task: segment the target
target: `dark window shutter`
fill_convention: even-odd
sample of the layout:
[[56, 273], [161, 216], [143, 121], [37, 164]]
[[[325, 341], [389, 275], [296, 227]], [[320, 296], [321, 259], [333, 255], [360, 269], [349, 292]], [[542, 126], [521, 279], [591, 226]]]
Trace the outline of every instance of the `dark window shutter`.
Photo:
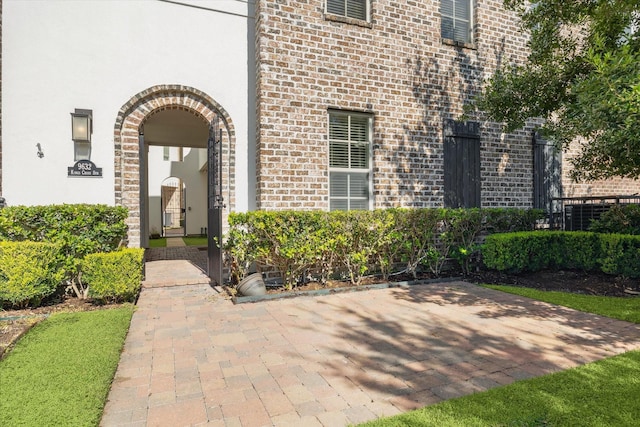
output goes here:
[[555, 205], [551, 199], [561, 197], [562, 193], [561, 174], [561, 151], [556, 148], [554, 143], [546, 140], [536, 131], [533, 136], [533, 155], [534, 159], [533, 182], [533, 207], [537, 209], [544, 209], [549, 215], [555, 212], [561, 207]]
[[480, 128], [478, 122], [462, 122], [451, 120], [445, 120], [444, 129], [444, 207], [459, 208], [481, 207], [480, 138]]

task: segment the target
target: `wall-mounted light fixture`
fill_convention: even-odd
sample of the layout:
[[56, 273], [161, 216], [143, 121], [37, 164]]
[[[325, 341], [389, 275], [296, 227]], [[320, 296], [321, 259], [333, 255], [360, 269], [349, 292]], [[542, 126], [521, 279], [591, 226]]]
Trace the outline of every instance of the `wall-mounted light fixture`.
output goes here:
[[82, 109], [76, 109], [72, 114], [71, 112], [72, 124], [72, 139], [74, 142], [74, 153], [75, 161], [82, 160], [89, 160], [91, 152], [92, 117], [92, 110]]
[[91, 142], [92, 122], [92, 110], [79, 109], [75, 109], [75, 113], [71, 113], [72, 119], [72, 139], [77, 142]]
[[36, 144], [37, 150], [37, 154], [38, 158], [43, 158], [44, 156], [44, 152], [42, 150], [40, 143], [38, 143]]

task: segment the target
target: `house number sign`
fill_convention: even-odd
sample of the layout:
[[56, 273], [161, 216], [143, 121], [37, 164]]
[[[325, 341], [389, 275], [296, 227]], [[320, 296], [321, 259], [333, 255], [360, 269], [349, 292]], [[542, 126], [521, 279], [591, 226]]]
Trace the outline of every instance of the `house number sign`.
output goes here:
[[102, 177], [102, 168], [98, 168], [94, 163], [89, 160], [78, 160], [72, 167], [68, 167], [68, 177]]

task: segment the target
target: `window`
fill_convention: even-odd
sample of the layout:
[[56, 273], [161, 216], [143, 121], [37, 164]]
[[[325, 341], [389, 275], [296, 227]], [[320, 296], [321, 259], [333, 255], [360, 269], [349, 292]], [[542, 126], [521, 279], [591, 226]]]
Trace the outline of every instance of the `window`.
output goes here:
[[371, 183], [370, 185], [371, 170], [370, 165], [372, 116], [367, 114], [348, 112], [329, 111], [330, 199], [330, 210], [353, 210], [360, 209], [365, 210], [370, 208]]
[[445, 120], [444, 139], [444, 201], [445, 207], [458, 208], [465, 208], [480, 207], [481, 203], [480, 192], [480, 133], [479, 122], [462, 122], [451, 120]]
[[472, 22], [473, 11], [472, 0], [441, 0], [440, 10], [441, 16], [441, 32], [442, 38], [465, 44], [473, 43], [473, 20]]
[[365, 21], [368, 20], [368, 6], [369, 0], [326, 0], [326, 12], [328, 13], [346, 17]]
[[169, 161], [170, 159], [170, 147], [166, 146], [164, 147], [163, 148], [163, 160], [165, 161]]

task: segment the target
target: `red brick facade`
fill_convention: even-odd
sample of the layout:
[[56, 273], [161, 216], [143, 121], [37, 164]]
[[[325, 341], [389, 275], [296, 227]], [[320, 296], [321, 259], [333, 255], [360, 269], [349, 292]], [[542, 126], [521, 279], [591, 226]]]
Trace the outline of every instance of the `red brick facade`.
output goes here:
[[[324, 13], [324, 2], [320, 0], [300, 1], [258, 1], [256, 15], [258, 90], [258, 207], [263, 209], [308, 208], [326, 209], [328, 205], [328, 168], [327, 109], [341, 109], [372, 113], [374, 118], [373, 151], [373, 181], [374, 207], [407, 206], [443, 206], [443, 119], [460, 117], [463, 107], [498, 61], [511, 61], [522, 55], [526, 39], [519, 32], [514, 16], [501, 9], [501, 0], [479, 0], [475, 2], [474, 45], [456, 46], [441, 38], [439, 1], [425, 0], [402, 2], [383, 0], [372, 1], [369, 22], [335, 18]], [[496, 125], [483, 123], [481, 138], [481, 190], [483, 206], [530, 206], [532, 202], [531, 130], [503, 136]]]
[[[276, 1], [258, 0], [256, 5], [257, 115], [257, 206], [261, 209], [328, 209], [329, 202], [328, 109], [370, 112], [373, 116], [373, 207], [434, 207], [443, 205], [443, 120], [460, 118], [464, 106], [499, 63], [519, 61], [525, 52], [526, 38], [519, 30], [515, 14], [503, 10], [501, 0], [474, 0], [474, 44], [457, 45], [441, 38], [440, 0], [397, 1], [371, 0], [369, 21], [360, 21], [326, 14], [323, 0]], [[531, 208], [533, 201], [533, 183], [532, 126], [512, 134], [502, 134], [498, 124], [481, 122], [481, 203], [483, 207], [507, 206]], [[594, 192], [631, 191], [631, 187], [603, 187]], [[583, 186], [573, 187], [565, 181], [565, 195], [584, 191]]]

